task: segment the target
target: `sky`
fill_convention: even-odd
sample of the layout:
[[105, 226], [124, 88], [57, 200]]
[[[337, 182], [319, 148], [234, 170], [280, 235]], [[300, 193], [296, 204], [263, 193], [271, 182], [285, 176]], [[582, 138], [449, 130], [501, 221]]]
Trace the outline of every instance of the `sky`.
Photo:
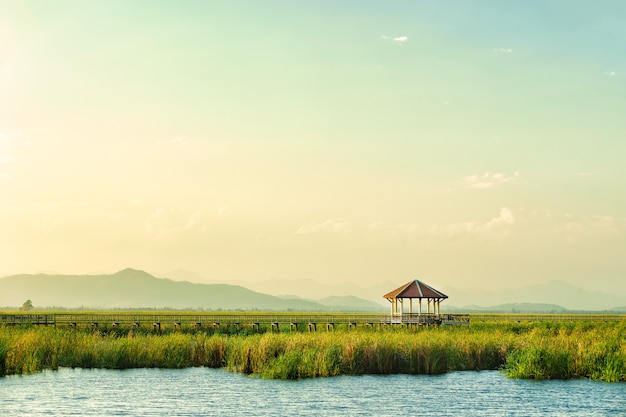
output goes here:
[[366, 286], [386, 281], [401, 283], [418, 278], [440, 289], [513, 288], [559, 280], [589, 289], [626, 295], [626, 25], [625, 1], [530, 0], [526, 1], [210, 1], [0, 1], [0, 274], [51, 272], [73, 274], [111, 273], [129, 267], [163, 273], [179, 269], [192, 271], [212, 282], [314, 279], [321, 283], [353, 282]]

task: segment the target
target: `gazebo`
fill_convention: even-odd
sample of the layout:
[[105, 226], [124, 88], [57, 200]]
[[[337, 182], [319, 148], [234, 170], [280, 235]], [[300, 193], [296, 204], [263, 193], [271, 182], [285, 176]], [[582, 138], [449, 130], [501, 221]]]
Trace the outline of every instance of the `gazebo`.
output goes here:
[[[440, 321], [440, 302], [448, 297], [448, 296], [424, 283], [418, 280], [413, 280], [391, 292], [383, 296], [391, 303], [391, 315], [392, 321], [411, 323], [422, 323], [436, 322]], [[404, 310], [404, 300], [409, 299], [409, 311], [407, 315]], [[417, 310], [417, 315], [413, 311], [413, 299], [418, 299]], [[422, 299], [426, 299], [426, 314], [422, 310]], [[431, 310], [431, 301], [432, 303], [432, 313]]]

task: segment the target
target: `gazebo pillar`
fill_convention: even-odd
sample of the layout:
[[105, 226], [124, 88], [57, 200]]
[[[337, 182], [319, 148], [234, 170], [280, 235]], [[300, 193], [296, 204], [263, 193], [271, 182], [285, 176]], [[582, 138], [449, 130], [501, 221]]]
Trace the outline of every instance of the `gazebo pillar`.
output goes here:
[[[396, 322], [398, 317], [403, 322], [404, 308], [404, 299], [409, 299], [409, 308], [408, 314], [413, 316], [413, 298], [418, 299], [417, 314], [419, 318], [418, 322], [421, 323], [422, 309], [422, 299], [426, 299], [427, 303], [427, 308], [426, 310], [428, 315], [440, 315], [440, 304], [441, 300], [448, 298], [446, 295], [423, 283], [417, 280], [414, 280], [383, 296], [391, 302], [391, 315], [397, 318], [393, 321]], [[431, 308], [431, 300], [432, 302], [432, 311]], [[430, 323], [430, 319], [426, 321]]]

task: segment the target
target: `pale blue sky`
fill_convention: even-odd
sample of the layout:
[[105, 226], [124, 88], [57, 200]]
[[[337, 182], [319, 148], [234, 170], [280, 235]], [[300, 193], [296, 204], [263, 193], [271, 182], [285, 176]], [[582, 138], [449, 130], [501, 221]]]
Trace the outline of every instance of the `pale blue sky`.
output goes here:
[[129, 266], [152, 271], [190, 269], [213, 281], [311, 278], [326, 282], [357, 281], [367, 284], [420, 278], [444, 288], [494, 284], [511, 287], [559, 278], [583, 286], [588, 279], [626, 294], [626, 168], [626, 104], [625, 3], [618, 1], [368, 1], [324, 2], [8, 1], [0, 1], [0, 273], [51, 271], [70, 273], [112, 272]]

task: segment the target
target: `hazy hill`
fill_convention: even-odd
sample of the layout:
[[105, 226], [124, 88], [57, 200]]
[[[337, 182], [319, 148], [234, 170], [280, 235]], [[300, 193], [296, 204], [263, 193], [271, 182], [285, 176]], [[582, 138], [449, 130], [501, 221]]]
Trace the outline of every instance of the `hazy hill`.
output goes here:
[[106, 275], [15, 275], [0, 279], [0, 306], [20, 306], [25, 300], [30, 299], [36, 307], [53, 307], [76, 308], [80, 307], [97, 308], [170, 308], [179, 309], [192, 308], [234, 310], [294, 310], [317, 311], [336, 310], [340, 304], [349, 310], [371, 310], [366, 300], [356, 300], [349, 298], [343, 302], [339, 299], [333, 301], [332, 305], [301, 299], [285, 299], [249, 290], [240, 286], [223, 284], [202, 284], [174, 281], [164, 278], [157, 278], [143, 271], [131, 269], [125, 269], [114, 274]]
[[454, 306], [492, 306], [502, 304], [520, 304], [524, 303], [541, 304], [551, 304], [561, 306], [569, 310], [584, 311], [604, 311], [620, 306], [626, 305], [626, 296], [612, 293], [609, 288], [605, 288], [600, 291], [593, 287], [589, 289], [584, 289], [559, 280], [555, 280], [547, 283], [527, 286], [516, 289], [508, 289], [496, 291], [492, 290], [470, 292], [459, 290], [450, 290], [448, 294], [451, 298], [447, 301]]
[[[494, 287], [465, 290], [444, 286], [425, 278], [426, 282], [443, 291], [449, 298], [444, 305], [457, 309], [475, 308], [485, 310], [495, 306], [501, 310], [503, 305], [533, 304], [543, 311], [553, 306], [573, 311], [603, 311], [623, 308], [626, 304], [626, 294], [621, 294], [609, 288], [599, 288], [592, 286], [581, 288], [559, 280], [554, 280], [546, 283], [523, 286], [513, 289], [502, 289]], [[287, 298], [322, 299], [333, 296], [356, 297], [374, 302], [387, 310], [388, 302], [381, 297], [410, 279], [382, 282], [369, 286], [364, 286], [360, 283], [346, 282], [328, 284], [309, 279], [288, 280], [237, 281], [236, 284], [255, 291]], [[168, 273], [167, 278], [199, 282], [207, 282], [203, 277], [190, 271], [179, 270]]]
[[508, 304], [503, 304], [486, 307], [472, 305], [460, 308], [458, 307], [450, 307], [442, 308], [443, 311], [452, 313], [456, 312], [475, 313], [488, 313], [539, 314], [563, 314], [571, 311], [559, 305], [552, 304], [530, 303], [506, 303]]
[[377, 303], [353, 296], [329, 296], [316, 301], [326, 306], [332, 307], [334, 311], [388, 311], [384, 307]]
[[[310, 279], [276, 279], [272, 280], [252, 281], [239, 280], [229, 283], [244, 287], [261, 293], [274, 295], [282, 298], [295, 297], [316, 300], [334, 296], [347, 297], [356, 297], [360, 299], [374, 301], [379, 307], [388, 308], [388, 302], [382, 298], [383, 295], [396, 288], [403, 283], [385, 281], [372, 286], [362, 286], [358, 283], [344, 282], [333, 284], [326, 284]], [[191, 271], [178, 269], [170, 272], [156, 275], [173, 279], [179, 281], [189, 281], [199, 283], [210, 283], [212, 282]]]

